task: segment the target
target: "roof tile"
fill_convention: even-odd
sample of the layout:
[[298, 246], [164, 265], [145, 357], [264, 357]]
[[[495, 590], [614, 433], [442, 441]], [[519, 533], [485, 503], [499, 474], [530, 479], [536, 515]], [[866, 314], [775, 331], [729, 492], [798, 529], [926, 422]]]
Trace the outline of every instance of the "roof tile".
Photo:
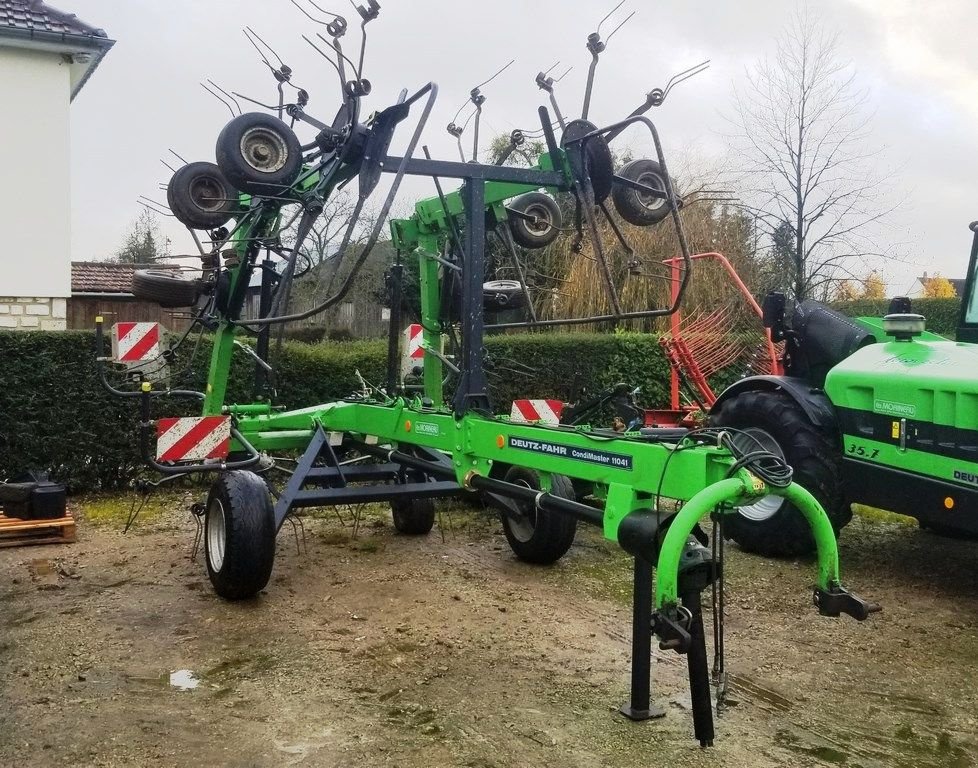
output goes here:
[[47, 5], [41, 0], [0, 0], [0, 33], [4, 27], [53, 33], [89, 36], [107, 38], [106, 31], [94, 27], [80, 20], [73, 14], [67, 13]]
[[138, 268], [151, 267], [155, 269], [180, 269], [174, 265], [161, 264], [145, 265], [123, 264], [108, 262], [95, 262], [73, 261], [71, 265], [71, 294], [96, 293], [108, 293], [131, 294], [133, 272]]

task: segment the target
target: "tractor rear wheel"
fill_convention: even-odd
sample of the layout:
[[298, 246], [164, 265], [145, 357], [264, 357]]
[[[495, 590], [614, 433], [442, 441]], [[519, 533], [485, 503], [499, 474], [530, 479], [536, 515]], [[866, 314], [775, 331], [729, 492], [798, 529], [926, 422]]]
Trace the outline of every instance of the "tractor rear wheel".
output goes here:
[[[795, 401], [781, 393], [770, 391], [749, 391], [737, 395], [722, 404], [718, 412], [711, 417], [711, 425], [741, 430], [734, 438], [745, 450], [756, 449], [759, 443], [763, 448], [784, 458], [794, 471], [794, 480], [815, 496], [826, 512], [836, 534], [851, 520], [852, 512], [844, 497], [841, 473], [841, 452], [833, 435], [813, 424]], [[767, 556], [797, 556], [815, 551], [815, 541], [804, 515], [792, 504], [777, 496], [767, 496], [753, 503], [738, 508], [738, 513], [724, 517], [724, 537], [734, 540], [744, 550]]]
[[[569, 549], [575, 539], [577, 520], [569, 515], [537, 508], [532, 502], [514, 501], [523, 515], [515, 519], [505, 514], [501, 515], [504, 533], [511, 548], [518, 558], [526, 562], [549, 565], [560, 559]], [[535, 470], [513, 466], [506, 473], [504, 478], [506, 482], [541, 491], [540, 475]], [[551, 494], [567, 499], [576, 500], [576, 494], [569, 478], [555, 474], [551, 478]]]
[[266, 483], [255, 473], [240, 470], [222, 473], [211, 487], [206, 504], [204, 527], [205, 559], [210, 580], [217, 594], [227, 600], [238, 600], [252, 598], [267, 585], [273, 567], [276, 542], [276, 531], [273, 508]]

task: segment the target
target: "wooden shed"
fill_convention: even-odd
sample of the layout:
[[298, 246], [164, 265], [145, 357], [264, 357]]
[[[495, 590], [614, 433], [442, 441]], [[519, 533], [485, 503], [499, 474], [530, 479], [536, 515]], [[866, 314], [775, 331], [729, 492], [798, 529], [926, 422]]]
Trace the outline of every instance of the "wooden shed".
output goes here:
[[150, 266], [155, 269], [166, 269], [166, 265], [140, 265], [103, 262], [82, 262], [74, 261], [71, 265], [71, 295], [67, 303], [67, 326], [69, 330], [85, 330], [94, 328], [95, 316], [103, 316], [108, 325], [122, 321], [161, 322], [169, 331], [182, 332], [190, 325], [191, 314], [189, 309], [166, 309], [153, 302], [138, 301], [132, 294], [132, 275], [136, 269]]

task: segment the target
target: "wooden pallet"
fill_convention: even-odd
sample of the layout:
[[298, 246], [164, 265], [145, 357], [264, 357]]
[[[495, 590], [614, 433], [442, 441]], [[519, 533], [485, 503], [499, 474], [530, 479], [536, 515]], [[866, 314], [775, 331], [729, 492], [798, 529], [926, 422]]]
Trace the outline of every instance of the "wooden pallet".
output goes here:
[[0, 513], [0, 548], [18, 546], [71, 543], [76, 541], [76, 526], [73, 517], [69, 514], [62, 518], [41, 520], [23, 520], [16, 518], [10, 518]]

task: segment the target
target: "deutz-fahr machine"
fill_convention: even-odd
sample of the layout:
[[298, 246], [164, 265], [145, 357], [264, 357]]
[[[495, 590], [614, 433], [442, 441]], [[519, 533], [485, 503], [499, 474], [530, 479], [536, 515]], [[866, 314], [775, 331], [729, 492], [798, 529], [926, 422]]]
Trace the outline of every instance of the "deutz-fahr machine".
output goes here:
[[[710, 413], [713, 426], [737, 428], [793, 466], [795, 478], [813, 493], [828, 514], [836, 533], [852, 518], [851, 504], [856, 503], [914, 516], [922, 526], [943, 533], [978, 535], [978, 221], [970, 224], [973, 238], [955, 342], [925, 331], [925, 318], [912, 312], [911, 300], [899, 296], [891, 302], [890, 313], [882, 319], [863, 317], [850, 319], [814, 301], [802, 301], [787, 320], [785, 296], [771, 293], [764, 303], [765, 324], [771, 331], [773, 340], [785, 342], [784, 376], [761, 376], [742, 379], [722, 393]], [[725, 533], [747, 550], [770, 555], [793, 555], [811, 551], [815, 544], [800, 511], [773, 495], [742, 507], [726, 521]]]
[[[739, 429], [649, 430], [624, 435], [601, 428], [521, 423], [494, 414], [488, 394], [483, 342], [485, 328], [541, 328], [579, 322], [614, 323], [675, 312], [689, 276], [691, 257], [658, 132], [645, 112], [661, 104], [669, 89], [656, 89], [627, 118], [601, 127], [587, 119], [596, 66], [607, 43], [598, 30], [587, 37], [591, 63], [581, 118], [565, 120], [553, 95], [554, 81], [541, 72], [535, 82], [548, 93], [557, 121], [544, 106], [537, 113], [545, 151], [530, 168], [432, 159], [414, 156], [439, 91], [434, 83], [395, 96], [393, 103], [368, 115], [361, 105], [373, 89], [363, 73], [367, 27], [380, 13], [378, 2], [358, 7], [362, 37], [360, 56], [347, 56], [341, 42], [349, 26], [343, 17], [296, 4], [329, 35], [305, 40], [328, 60], [341, 88], [341, 106], [329, 124], [307, 114], [309, 93], [292, 85], [292, 72], [268, 46], [263, 58], [278, 83], [279, 101], [266, 111], [236, 115], [219, 134], [214, 162], [191, 163], [176, 171], [166, 191], [172, 213], [201, 237], [202, 278], [187, 280], [166, 272], [137, 272], [133, 292], [175, 306], [194, 306], [194, 329], [212, 333], [213, 347], [205, 391], [153, 384], [155, 365], [174, 361], [182, 338], [148, 361], [132, 363], [126, 355], [152, 347], [134, 326], [114, 329], [115, 357], [100, 357], [102, 378], [115, 394], [136, 400], [141, 408], [141, 446], [148, 464], [168, 477], [212, 472], [217, 478], [195, 511], [202, 519], [206, 568], [217, 594], [231, 600], [251, 598], [267, 587], [275, 556], [277, 532], [288, 517], [306, 507], [389, 502], [398, 532], [427, 534], [434, 522], [433, 498], [468, 494], [484, 497], [497, 510], [515, 556], [532, 563], [553, 564], [569, 550], [579, 522], [594, 525], [634, 557], [632, 689], [622, 714], [639, 721], [660, 714], [650, 702], [651, 637], [657, 635], [661, 647], [687, 655], [696, 737], [705, 746], [714, 738], [700, 592], [722, 578], [722, 567], [698, 525], [705, 516], [727, 519], [736, 508], [773, 495], [786, 498], [806, 519], [818, 548], [818, 576], [812, 599], [822, 615], [866, 618], [875, 608], [842, 588], [832, 524], [812, 494], [793, 480], [791, 466], [748, 432]], [[365, 382], [350, 396], [290, 411], [274, 401], [267, 329], [322, 312], [343, 300], [380, 237], [401, 181], [407, 174], [431, 178], [437, 195], [416, 205], [413, 216], [390, 223], [397, 254], [390, 271], [392, 297], [387, 381]], [[490, 230], [531, 249], [568, 230], [573, 234], [573, 252], [596, 263], [613, 312], [594, 317], [540, 319], [524, 301], [525, 321], [491, 322], [500, 306], [519, 307], [527, 255], [509, 247], [516, 286], [487, 279], [486, 238]], [[604, 247], [599, 226], [627, 246], [625, 227], [657, 225], [670, 218], [685, 271], [672, 307], [622, 312], [618, 293], [630, 270]], [[304, 242], [332, 194], [350, 184], [357, 197], [322, 301], [304, 312], [288, 310], [293, 279], [303, 267]], [[424, 340], [424, 389], [411, 393], [398, 383], [403, 262], [417, 266]], [[251, 402], [227, 402], [229, 372], [236, 347], [257, 359], [260, 373]], [[657, 155], [616, 168], [609, 142], [632, 127], [645, 132]], [[174, 397], [200, 400], [199, 417], [156, 418]], [[372, 226], [361, 221], [364, 205], [386, 174], [392, 181]], [[389, 154], [396, 128], [421, 110], [401, 155]], [[253, 275], [262, 275], [258, 316], [244, 313]], [[477, 87], [470, 95], [476, 118], [476, 141], [484, 96]], [[109, 370], [122, 372], [138, 386], [109, 383]], [[575, 481], [592, 489], [589, 504], [576, 499]], [[442, 335], [456, 340], [449, 355], [441, 350]], [[462, 180], [459, 190], [444, 192], [446, 179]], [[256, 350], [242, 339], [246, 331], [257, 334]], [[239, 96], [222, 91], [232, 112]]]

